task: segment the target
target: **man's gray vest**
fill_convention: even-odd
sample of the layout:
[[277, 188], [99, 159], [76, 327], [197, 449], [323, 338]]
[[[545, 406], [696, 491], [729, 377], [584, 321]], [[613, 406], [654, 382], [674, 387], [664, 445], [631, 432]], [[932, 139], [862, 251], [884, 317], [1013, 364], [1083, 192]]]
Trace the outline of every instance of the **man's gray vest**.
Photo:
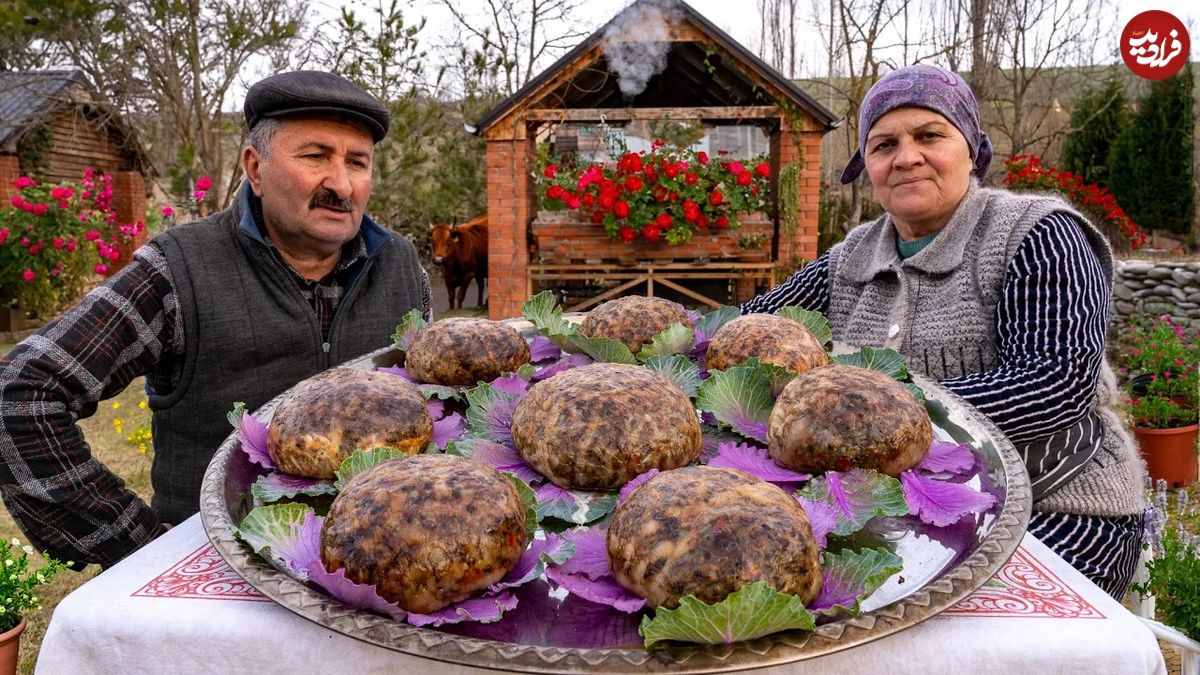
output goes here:
[[[1077, 216], [1111, 284], [1113, 265], [1110, 248], [1100, 233], [1063, 200], [980, 188], [974, 183], [946, 226], [924, 250], [903, 261], [896, 250], [895, 231], [887, 215], [854, 229], [844, 241], [830, 251], [830, 321], [835, 339], [857, 346], [868, 345], [892, 348], [906, 355], [911, 369], [937, 380], [955, 378], [995, 368], [999, 363], [995, 317], [1008, 265], [1033, 225], [1056, 210]], [[1106, 360], [1102, 365], [1090, 414], [1084, 424], [1094, 424], [1098, 440], [1088, 451], [1062, 461], [1078, 463], [1058, 468], [1063, 479], [1041, 495], [1035, 489], [1035, 509], [1106, 516], [1138, 514], [1145, 508], [1142, 482], [1145, 470], [1134, 443], [1114, 411], [1117, 390], [1114, 376]], [[1029, 459], [1028, 447], [1017, 448]]]
[[239, 400], [252, 412], [295, 383], [328, 368], [389, 344], [394, 329], [408, 310], [421, 308], [425, 278], [413, 245], [364, 218], [363, 233], [369, 257], [343, 294], [326, 344], [313, 308], [305, 301], [296, 280], [265, 244], [240, 228], [245, 199], [237, 198], [233, 207], [201, 220], [172, 228], [150, 241], [165, 254], [176, 291], [184, 330], [182, 378], [176, 390], [149, 394], [155, 455], [151, 475], [154, 494], [151, 506], [163, 522], [178, 523], [198, 511], [200, 484], [207, 465], [221, 442], [232, 432], [225, 415]]

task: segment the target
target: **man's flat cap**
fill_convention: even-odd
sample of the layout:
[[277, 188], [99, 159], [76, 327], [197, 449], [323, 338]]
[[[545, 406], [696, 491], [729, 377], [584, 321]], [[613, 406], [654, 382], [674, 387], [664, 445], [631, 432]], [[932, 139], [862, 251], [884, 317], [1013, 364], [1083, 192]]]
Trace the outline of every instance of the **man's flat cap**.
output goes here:
[[347, 79], [332, 73], [317, 71], [293, 71], [272, 76], [259, 81], [250, 88], [244, 103], [244, 114], [248, 128], [252, 129], [261, 119], [294, 115], [330, 113], [347, 115], [367, 125], [376, 143], [385, 137], [390, 123], [388, 110], [378, 99]]

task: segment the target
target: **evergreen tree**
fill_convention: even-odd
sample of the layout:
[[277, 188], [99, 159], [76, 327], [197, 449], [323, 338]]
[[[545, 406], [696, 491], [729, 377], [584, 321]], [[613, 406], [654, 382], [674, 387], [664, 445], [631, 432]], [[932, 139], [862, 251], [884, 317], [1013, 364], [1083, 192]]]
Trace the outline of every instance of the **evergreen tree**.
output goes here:
[[1086, 181], [1107, 187], [1109, 183], [1109, 173], [1108, 160], [1112, 144], [1128, 124], [1127, 102], [1123, 85], [1117, 77], [1110, 77], [1100, 86], [1091, 88], [1079, 99], [1071, 117], [1071, 131], [1065, 143], [1063, 155], [1063, 168], [1080, 176]]
[[1193, 188], [1193, 143], [1194, 123], [1193, 100], [1193, 78], [1190, 67], [1185, 67], [1180, 73], [1170, 78], [1153, 82], [1149, 93], [1140, 102], [1131, 122], [1114, 143], [1110, 156], [1110, 188], [1127, 214], [1142, 227], [1184, 233], [1190, 232], [1195, 206]]

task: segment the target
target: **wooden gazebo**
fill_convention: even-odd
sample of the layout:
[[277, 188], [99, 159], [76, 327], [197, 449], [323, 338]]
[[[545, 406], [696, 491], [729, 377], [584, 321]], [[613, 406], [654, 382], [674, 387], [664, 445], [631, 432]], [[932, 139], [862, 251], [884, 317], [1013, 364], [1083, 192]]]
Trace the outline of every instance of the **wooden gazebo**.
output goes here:
[[[714, 305], [714, 300], [687, 288], [688, 279], [727, 279], [749, 289], [774, 283], [776, 270], [816, 257], [821, 136], [835, 126], [835, 116], [685, 3], [679, 1], [666, 13], [653, 0], [639, 0], [482, 118], [475, 129], [487, 142], [489, 245], [489, 315], [495, 319], [516, 316], [537, 284], [557, 281], [599, 279], [621, 283], [604, 294], [605, 298], [641, 284], [653, 295], [656, 284], [669, 287], [703, 304]], [[593, 237], [576, 229], [560, 242], [535, 241], [531, 228], [538, 210], [534, 177], [537, 147], [559, 124], [630, 124], [670, 120], [701, 122], [726, 135], [750, 129], [762, 139], [773, 167], [775, 204], [761, 226], [770, 243], [760, 262], [745, 262], [728, 255], [731, 235], [698, 237], [686, 248], [642, 250], [635, 260], [619, 260], [604, 242], [602, 229]], [[633, 42], [661, 56], [659, 68], [635, 94], [622, 93], [620, 59], [609, 55]], [[539, 223], [539, 237], [554, 234], [553, 223]]]

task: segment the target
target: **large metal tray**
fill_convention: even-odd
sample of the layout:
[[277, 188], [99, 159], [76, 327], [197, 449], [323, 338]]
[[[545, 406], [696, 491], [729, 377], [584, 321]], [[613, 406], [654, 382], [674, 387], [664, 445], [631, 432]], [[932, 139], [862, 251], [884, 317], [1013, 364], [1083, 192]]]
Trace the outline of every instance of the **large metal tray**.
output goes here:
[[[1027, 474], [1014, 448], [986, 417], [928, 379], [914, 377], [926, 394], [937, 438], [971, 443], [988, 467], [972, 482], [995, 495], [998, 501], [992, 510], [947, 529], [932, 530], [910, 517], [882, 519], [873, 523], [867, 536], [891, 546], [904, 560], [904, 570], [863, 601], [862, 615], [819, 625], [814, 632], [788, 632], [724, 646], [689, 646], [646, 649], [630, 643], [604, 648], [580, 648], [567, 640], [552, 644], [524, 644], [462, 636], [462, 627], [441, 629], [419, 628], [371, 613], [350, 608], [276, 569], [234, 536], [232, 530], [250, 510], [249, 487], [263, 471], [248, 461], [232, 434], [220, 447], [207, 470], [201, 490], [201, 520], [211, 542], [229, 565], [259, 591], [296, 614], [342, 634], [396, 651], [445, 662], [519, 672], [724, 672], [784, 664], [850, 648], [905, 629], [939, 613], [974, 591], [997, 572], [1018, 547], [1030, 517], [1031, 493]], [[344, 365], [367, 370], [396, 363], [400, 354], [388, 347]], [[266, 421], [282, 395], [254, 414]], [[552, 612], [544, 620], [556, 621]]]

